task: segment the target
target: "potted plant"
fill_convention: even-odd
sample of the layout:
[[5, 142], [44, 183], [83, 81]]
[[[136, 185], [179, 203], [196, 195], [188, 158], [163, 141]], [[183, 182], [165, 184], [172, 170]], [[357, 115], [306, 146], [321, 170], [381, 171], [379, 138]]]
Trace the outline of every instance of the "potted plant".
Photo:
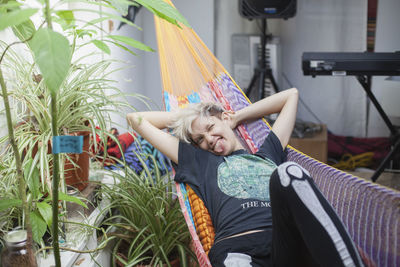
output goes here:
[[[60, 170], [62, 175], [63, 171], [60, 162], [60, 154], [53, 154], [51, 165], [47, 155], [48, 140], [63, 134], [65, 121], [76, 119], [81, 124], [72, 126], [68, 131], [93, 130], [94, 124], [90, 124], [90, 119], [79, 117], [83, 115], [79, 101], [74, 103], [66, 110], [61, 109], [60, 102], [68, 100], [75, 101], [70, 99], [61, 99], [64, 86], [68, 86], [74, 78], [70, 76], [76, 70], [80, 70], [77, 64], [73, 63], [75, 59], [74, 55], [78, 48], [77, 37], [90, 36], [89, 40], [104, 52], [109, 53], [107, 42], [129, 50], [126, 45], [150, 51], [149, 47], [129, 38], [107, 34], [102, 34], [88, 27], [111, 18], [117, 18], [127, 24], [135, 26], [132, 22], [120, 17], [95, 9], [89, 11], [99, 13], [100, 18], [88, 22], [81, 29], [76, 26], [73, 10], [62, 9], [62, 1], [58, 2], [52, 7], [48, 0], [35, 3], [42, 8], [31, 7], [32, 2], [3, 1], [0, 7], [0, 31], [10, 28], [21, 41], [9, 44], [0, 52], [0, 83], [6, 112], [8, 132], [13, 159], [4, 159], [9, 164], [7, 168], [14, 170], [14, 177], [17, 177], [19, 189], [15, 199], [0, 199], [0, 207], [2, 211], [22, 206], [24, 222], [28, 231], [28, 245], [31, 239], [30, 218], [39, 217], [33, 215], [26, 194], [27, 184], [36, 182], [33, 176], [24, 177], [24, 168], [29, 165], [24, 161], [32, 157], [31, 151], [35, 148], [34, 143], [30, 143], [27, 151], [20, 148], [26, 144], [24, 136], [30, 136], [32, 132], [30, 121], [40, 119], [37, 124], [44, 122], [51, 126], [50, 130], [42, 133], [43, 139], [34, 140], [38, 144], [38, 157], [34, 157], [30, 170], [25, 170], [26, 175], [33, 174], [36, 165], [43, 166], [47, 164], [52, 167], [47, 170], [43, 168], [39, 169], [43, 190], [51, 196], [52, 205], [51, 212], [46, 207], [46, 217], [50, 213], [52, 226], [51, 231], [52, 235], [55, 261], [56, 266], [60, 266], [58, 235], [58, 211], [60, 180]], [[32, 119], [33, 107], [29, 112], [28, 117], [23, 117], [23, 123], [16, 126], [11, 116], [8, 93], [9, 85], [13, 78], [3, 75], [3, 60], [12, 46], [21, 43], [27, 45], [33, 56], [29, 65], [34, 72], [26, 71], [25, 84], [30, 84], [33, 79], [36, 84], [33, 85], [38, 102], [34, 104], [42, 105], [46, 108], [42, 114], [36, 114]], [[127, 8], [129, 4], [141, 4], [154, 13], [176, 24], [176, 20], [185, 21], [176, 10], [161, 0], [152, 1], [138, 0], [131, 2], [121, 0], [108, 2], [82, 1], [82, 3], [122, 10]], [[41, 14], [41, 24], [36, 26], [29, 18], [40, 10]], [[79, 91], [81, 97], [85, 94], [87, 87], [73, 87], [72, 91]], [[52, 26], [56, 23], [61, 26], [61, 30], [55, 31]], [[29, 94], [25, 94], [26, 103], [30, 103]], [[92, 106], [95, 114], [100, 107]], [[97, 88], [98, 94], [104, 88]], [[62, 112], [66, 113], [66, 117], [61, 117]], [[28, 138], [29, 142], [33, 142], [33, 138]], [[24, 153], [26, 158], [20, 156]], [[50, 180], [50, 169], [52, 171]], [[19, 134], [20, 138], [15, 138]], [[51, 184], [46, 182], [51, 180]]]
[[[46, 212], [39, 208], [44, 205], [42, 197], [49, 194], [51, 187], [51, 178], [53, 166], [53, 161], [51, 153], [51, 126], [47, 107], [50, 97], [48, 93], [43, 87], [43, 80], [37, 79], [37, 69], [26, 59], [10, 50], [3, 60], [3, 71], [13, 77], [8, 83], [11, 88], [12, 99], [11, 103], [14, 108], [14, 118], [17, 123], [14, 133], [18, 147], [25, 159], [22, 164], [27, 178], [28, 193], [27, 197], [31, 203], [32, 210], [36, 212], [33, 219], [36, 226], [33, 233], [34, 242], [42, 243], [41, 239], [46, 231], [46, 222], [51, 222], [50, 218], [45, 217]], [[110, 109], [119, 110], [120, 106], [124, 106], [128, 104], [115, 98], [121, 94], [118, 90], [112, 88], [113, 82], [107, 76], [109, 72], [110, 60], [104, 60], [91, 64], [81, 64], [79, 60], [72, 63], [71, 69], [59, 91], [59, 97], [61, 101], [58, 102], [59, 117], [62, 118], [60, 124], [65, 134], [72, 133], [89, 133], [94, 131], [101, 136], [101, 129], [93, 129], [93, 124], [104, 125], [110, 125]], [[81, 166], [75, 167], [83, 157], [81, 153], [78, 160], [74, 160], [75, 154], [66, 154], [60, 156], [61, 180], [68, 182], [68, 174], [83, 170]], [[14, 157], [10, 147], [6, 146], [1, 160], [8, 166], [4, 171], [3, 179], [12, 181], [15, 177], [14, 166]], [[86, 134], [87, 147], [83, 149], [88, 163], [89, 163], [89, 138]], [[114, 94], [104, 95], [105, 88], [109, 91], [115, 90]], [[4, 136], [0, 141], [0, 146], [8, 140]], [[63, 183], [61, 183], [62, 192], [67, 193]]]
[[110, 226], [107, 231], [109, 236], [118, 237], [113, 250], [113, 264], [120, 266], [187, 266], [189, 262], [195, 261], [196, 257], [190, 249], [190, 235], [182, 214], [177, 197], [173, 190], [174, 183], [169, 172], [162, 176], [153, 158], [155, 168], [151, 170], [145, 163], [147, 155], [138, 155], [144, 168], [140, 174], [127, 167], [124, 171], [113, 173], [116, 183], [101, 189], [105, 196], [111, 200], [110, 208], [114, 215], [105, 220], [104, 224]]

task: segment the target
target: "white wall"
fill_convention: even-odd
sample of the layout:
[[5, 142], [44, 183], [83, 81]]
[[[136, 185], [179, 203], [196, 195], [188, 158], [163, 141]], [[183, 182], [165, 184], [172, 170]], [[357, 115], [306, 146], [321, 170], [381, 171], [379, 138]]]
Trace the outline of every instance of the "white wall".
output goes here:
[[[286, 21], [281, 21], [280, 34], [282, 45], [283, 65], [283, 72], [289, 81], [284, 82], [284, 87], [294, 86], [299, 89], [301, 99], [317, 116], [319, 120], [327, 125], [329, 130], [335, 134], [355, 136], [363, 136], [365, 132], [365, 111], [366, 95], [354, 77], [346, 77], [318, 76], [314, 79], [310, 76], [304, 76], [301, 67], [301, 59], [303, 52], [362, 52], [366, 50], [366, 25], [367, 13], [366, 0], [339, 0], [333, 1], [303, 0], [297, 2], [297, 13], [295, 17]], [[298, 114], [298, 118], [307, 121], [318, 121], [300, 102]]]
[[[378, 52], [391, 52], [400, 51], [400, 33], [399, 35], [400, 18], [399, 14], [400, 8], [400, 0], [386, 0], [384, 1], [378, 1], [377, 25], [375, 51]], [[400, 123], [400, 80], [394, 81], [386, 80], [387, 76], [377, 76], [373, 78], [372, 85], [372, 90], [374, 94], [391, 120], [392, 123], [396, 122], [399, 127]], [[389, 132], [388, 128], [374, 106], [371, 103], [370, 110], [370, 115], [368, 133], [369, 136], [388, 136]]]
[[[0, 137], [2, 137], [8, 134], [7, 129], [7, 123], [5, 114], [5, 110], [3, 113], [4, 106], [4, 102], [2, 97], [0, 95]], [[7, 43], [5, 44], [9, 44], [13, 42], [18, 41], [16, 37], [13, 34], [11, 30], [7, 29], [3, 31], [0, 31], [0, 39], [1, 41]], [[11, 48], [20, 54], [24, 52], [24, 45], [15, 45]], [[5, 76], [4, 69], [2, 69], [3, 73], [3, 76]], [[4, 51], [2, 50], [0, 52], [1, 53]], [[12, 105], [10, 107], [12, 110]]]

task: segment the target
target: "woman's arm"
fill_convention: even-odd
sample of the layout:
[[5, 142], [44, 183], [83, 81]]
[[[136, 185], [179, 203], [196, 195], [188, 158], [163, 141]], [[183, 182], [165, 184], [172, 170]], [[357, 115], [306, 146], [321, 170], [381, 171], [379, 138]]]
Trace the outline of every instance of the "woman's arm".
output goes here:
[[295, 123], [297, 110], [298, 98], [298, 90], [295, 88], [291, 88], [272, 95], [261, 100], [238, 111], [233, 116], [233, 128], [243, 122], [256, 120], [268, 115], [276, 113], [280, 113], [272, 127], [272, 131], [277, 135], [284, 149], [287, 146]]
[[178, 154], [179, 142], [177, 138], [166, 132], [161, 130], [168, 127], [172, 121], [176, 113], [174, 112], [152, 111], [147, 112], [139, 112], [129, 113], [127, 116], [127, 120], [131, 127], [140, 135], [162, 153], [169, 158], [178, 165]]

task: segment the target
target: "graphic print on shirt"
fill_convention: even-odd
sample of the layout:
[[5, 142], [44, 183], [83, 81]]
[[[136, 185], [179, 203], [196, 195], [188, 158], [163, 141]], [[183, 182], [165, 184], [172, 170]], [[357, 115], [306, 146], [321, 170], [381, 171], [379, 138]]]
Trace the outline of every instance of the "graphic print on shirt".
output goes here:
[[245, 154], [243, 155], [236, 155], [228, 157], [225, 157], [225, 161], [218, 166], [218, 186], [222, 192], [229, 196], [242, 199], [254, 198], [263, 201], [270, 201], [269, 190], [269, 180], [272, 173], [275, 170], [276, 166], [273, 162], [267, 159], [263, 159], [257, 156]]

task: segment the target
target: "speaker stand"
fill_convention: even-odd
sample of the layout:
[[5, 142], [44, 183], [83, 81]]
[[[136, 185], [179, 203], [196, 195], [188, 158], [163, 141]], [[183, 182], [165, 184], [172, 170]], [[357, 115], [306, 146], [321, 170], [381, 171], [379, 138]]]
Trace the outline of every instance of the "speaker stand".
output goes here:
[[271, 82], [271, 83], [276, 94], [279, 90], [275, 80], [273, 76], [272, 69], [266, 65], [266, 59], [265, 55], [267, 38], [271, 38], [271, 35], [267, 35], [266, 28], [266, 20], [264, 17], [262, 20], [261, 50], [261, 56], [258, 61], [257, 66], [254, 70], [254, 73], [249, 85], [246, 90], [246, 94], [249, 99], [250, 95], [255, 86], [256, 82], [258, 81], [257, 100], [263, 99], [265, 96], [265, 79], [268, 78]]

